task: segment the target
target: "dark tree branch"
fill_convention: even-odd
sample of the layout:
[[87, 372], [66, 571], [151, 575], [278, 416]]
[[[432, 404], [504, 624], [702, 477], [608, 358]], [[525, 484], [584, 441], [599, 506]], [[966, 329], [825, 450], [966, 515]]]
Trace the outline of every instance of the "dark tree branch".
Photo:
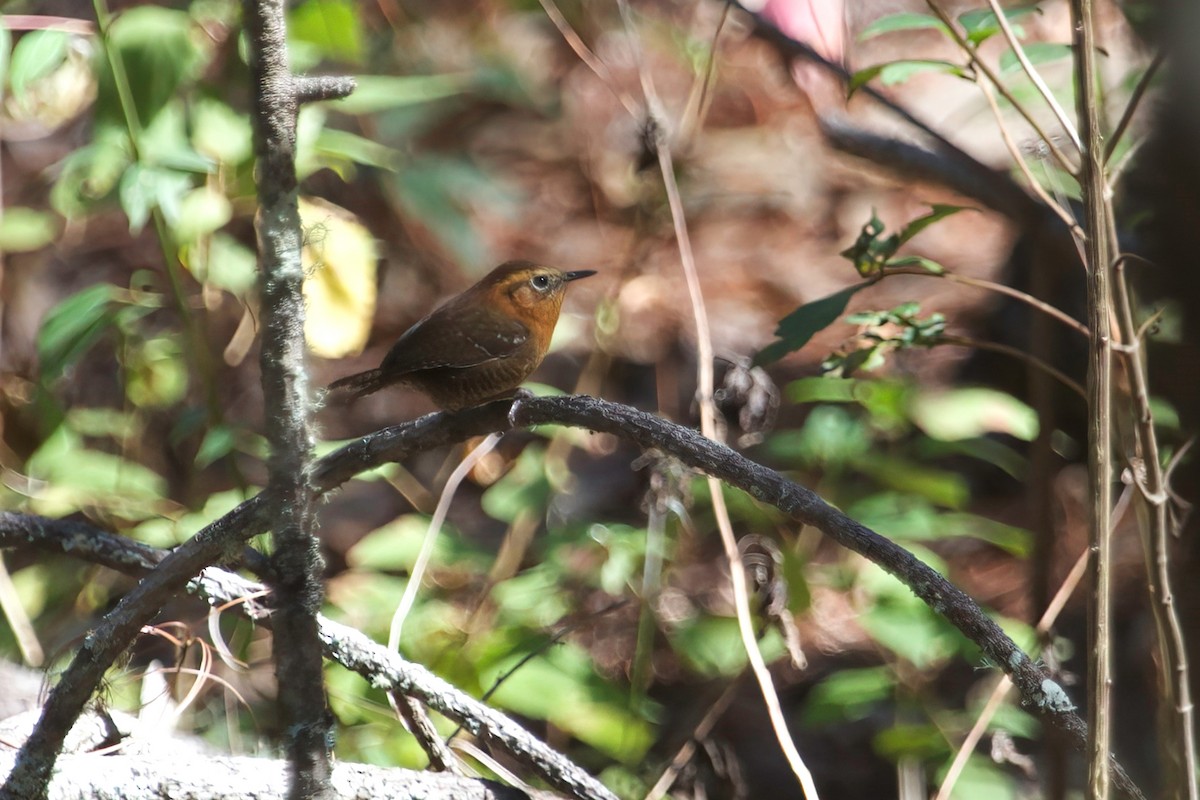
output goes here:
[[309, 478], [313, 440], [310, 425], [310, 401], [305, 359], [305, 309], [295, 153], [298, 86], [330, 88], [335, 82], [313, 79], [301, 82], [292, 76], [288, 60], [283, 0], [243, 0], [243, 15], [247, 33], [252, 84], [252, 115], [258, 184], [258, 213], [256, 219], [264, 327], [260, 359], [266, 436], [271, 448], [267, 502], [273, 536], [276, 607], [273, 647], [281, 717], [285, 725], [285, 745], [292, 768], [290, 797], [296, 800], [332, 800], [335, 794], [331, 780], [332, 716], [326, 704], [316, 618], [323, 600], [322, 561], [314, 532], [313, 489]]
[[293, 80], [295, 85], [293, 90], [296, 100], [300, 104], [339, 99], [349, 96], [355, 88], [355, 82], [353, 78], [338, 76], [296, 76]]
[[[1024, 702], [1082, 748], [1088, 734], [1064, 690], [1049, 674], [1028, 658], [968, 596], [903, 548], [854, 521], [805, 488], [690, 429], [630, 408], [586, 396], [496, 402], [455, 414], [437, 413], [365, 436], [320, 459], [313, 473], [318, 492], [329, 491], [358, 473], [432, 447], [517, 425], [565, 424], [613, 434], [645, 448], [661, 450], [688, 465], [719, 478], [784, 511], [795, 520], [811, 525], [890, 572], [982, 649], [989, 660], [1011, 676]], [[334, 660], [364, 674], [382, 674], [387, 688], [396, 688], [455, 720], [470, 719], [471, 711], [416, 686], [411, 666], [354, 630], [322, 623], [321, 636]], [[179, 548], [162, 565], [186, 549], [197, 550], [196, 539], [217, 543], [211, 557], [261, 531], [256, 499], [247, 502]], [[38, 531], [48, 531], [46, 520], [38, 520], [23, 530], [19, 515], [0, 515], [0, 545], [40, 542]], [[1129, 797], [1143, 797], [1116, 760], [1112, 762], [1116, 786]], [[174, 584], [179, 588], [205, 565], [202, 559], [195, 570]], [[157, 576], [162, 567], [150, 574], [138, 588]], [[79, 532], [68, 534], [75, 542]], [[387, 672], [371, 672], [383, 666]], [[83, 554], [77, 545], [72, 553]]]
[[398, 691], [392, 691], [389, 696], [393, 707], [403, 719], [406, 726], [428, 757], [430, 768], [439, 772], [448, 772], [461, 775], [462, 772], [452, 751], [439, 735], [423, 705], [417, 700]]

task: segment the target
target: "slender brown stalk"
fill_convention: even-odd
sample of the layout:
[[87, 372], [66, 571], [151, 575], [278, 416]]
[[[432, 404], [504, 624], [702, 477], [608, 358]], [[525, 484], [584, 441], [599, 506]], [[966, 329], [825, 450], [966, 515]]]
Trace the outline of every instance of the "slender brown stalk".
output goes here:
[[1130, 398], [1134, 423], [1134, 457], [1129, 468], [1138, 498], [1138, 511], [1147, 568], [1148, 585], [1159, 648], [1158, 670], [1162, 693], [1162, 742], [1159, 749], [1162, 756], [1165, 788], [1164, 796], [1180, 800], [1197, 800], [1197, 761], [1193, 706], [1190, 691], [1189, 667], [1183, 631], [1173, 598], [1169, 565], [1169, 542], [1171, 537], [1170, 498], [1154, 426], [1142, 339], [1136, 327], [1125, 272], [1126, 256], [1120, 256], [1114, 264], [1114, 287], [1117, 299], [1116, 314], [1123, 344], [1119, 350], [1130, 385]]
[[1088, 415], [1090, 526], [1089, 540], [1093, 555], [1091, 574], [1092, 588], [1089, 605], [1090, 639], [1088, 651], [1089, 795], [1093, 800], [1108, 800], [1111, 780], [1109, 757], [1113, 724], [1111, 704], [1112, 668], [1112, 646], [1111, 525], [1113, 460], [1112, 441], [1112, 337], [1110, 319], [1113, 310], [1110, 274], [1110, 220], [1107, 210], [1099, 95], [1096, 89], [1095, 38], [1092, 0], [1072, 0], [1070, 5], [1074, 40], [1078, 119], [1082, 128], [1083, 155], [1080, 177], [1085, 209], [1088, 326], [1091, 330], [1088, 365]]

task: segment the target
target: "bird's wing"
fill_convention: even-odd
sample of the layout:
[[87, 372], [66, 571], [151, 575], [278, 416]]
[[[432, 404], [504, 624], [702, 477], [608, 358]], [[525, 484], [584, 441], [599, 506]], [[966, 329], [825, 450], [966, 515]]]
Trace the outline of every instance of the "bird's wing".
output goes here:
[[530, 332], [524, 324], [501, 314], [475, 308], [454, 308], [444, 307], [419, 322], [402, 335], [386, 356], [380, 370], [398, 375], [429, 369], [448, 368], [467, 368], [513, 355], [530, 338]]

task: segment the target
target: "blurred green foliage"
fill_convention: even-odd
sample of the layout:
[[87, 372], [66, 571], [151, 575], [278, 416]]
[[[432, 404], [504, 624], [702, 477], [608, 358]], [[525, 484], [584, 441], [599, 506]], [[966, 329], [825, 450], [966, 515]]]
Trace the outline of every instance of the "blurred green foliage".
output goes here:
[[[7, 208], [0, 229], [0, 248], [12, 252], [45, 248], [65, 229], [119, 213], [131, 235], [153, 234], [163, 269], [140, 269], [118, 284], [105, 275], [60, 300], [44, 318], [36, 344], [40, 373], [29, 404], [42, 436], [15, 479], [0, 487], [3, 507], [55, 516], [79, 514], [161, 548], [175, 545], [253, 494], [265, 454], [255, 421], [211, 401], [221, 377], [197, 363], [207, 347], [206, 310], [231, 297], [255, 323], [255, 258], [247, 231], [254, 212], [253, 148], [243, 89], [246, 69], [235, 1], [208, 0], [180, 10], [144, 5], [121, 10], [101, 38], [47, 30], [12, 36], [0, 25], [0, 71], [6, 98], [30, 117], [59, 113], [44, 99], [51, 82], [79, 71], [95, 95], [72, 111], [91, 118], [86, 141], [61, 161], [46, 208]], [[706, 481], [686, 479], [666, 517], [660, 593], [645, 597], [648, 539], [643, 509], [607, 509], [617, 519], [561, 512], [559, 500], [591, 491], [557, 448], [582, 442], [580, 433], [545, 427], [481, 494], [481, 523], [510, 533], [531, 518], [540, 532], [508, 574], [492, 575], [496, 544], [447, 524], [434, 545], [430, 579], [406, 622], [402, 650], [460, 686], [529, 721], [631, 798], [652, 784], [668, 755], [663, 744], [679, 737], [654, 686], [633, 690], [624, 668], [636, 658], [668, 662], [678, 684], [728, 680], [743, 673], [747, 661], [727, 602], [689, 572], [712, 560], [714, 520]], [[788, 402], [809, 407], [801, 422], [768, 435], [757, 456], [796, 475], [860, 521], [904, 544], [944, 571], [937, 545], [982, 543], [1021, 558], [1030, 552], [1028, 532], [973, 514], [970, 485], [947, 459], [969, 458], [1020, 475], [1024, 458], [996, 434], [1028, 441], [1037, 434], [1033, 412], [1012, 397], [976, 389], [930, 391], [900, 380], [860, 377], [897, 349], [935, 344], [945, 321], [913, 303], [849, 318], [869, 330], [859, 348], [826, 363], [835, 374], [796, 381], [785, 388]], [[467, 152], [423, 143], [469, 104], [509, 104], [553, 114], [523, 65], [480, 46], [454, 71], [424, 74], [417, 54], [395, 75], [394, 30], [365, 24], [363, 5], [347, 0], [305, 0], [289, 11], [290, 54], [297, 69], [354, 70], [359, 90], [344, 100], [305, 107], [300, 116], [296, 159], [301, 180], [327, 170], [347, 180], [366, 177], [389, 202], [388, 213], [423, 232], [451, 260], [476, 267], [491, 255], [463, 209], [482, 203], [500, 218], [515, 212], [523, 197]], [[858, 557], [822, 554], [781, 516], [738, 490], [723, 489], [738, 532], [760, 532], [780, 540], [786, 607], [802, 617], [833, 590], [843, 596], [874, 664], [832, 672], [810, 690], [797, 723], [808, 731], [873, 717], [881, 721], [873, 749], [889, 761], [915, 758], [941, 769], [976, 711], [937, 696], [938, 672], [980, 657], [947, 623], [888, 575]], [[327, 613], [383, 641], [424, 538], [429, 517], [407, 512], [379, 526], [345, 551], [345, 568], [329, 580]], [[841, 317], [859, 289], [900, 266], [940, 271], [929, 259], [897, 253], [914, 235], [962, 208], [939, 206], [889, 236], [874, 214], [845, 256], [866, 282], [806, 304], [780, 322], [778, 342], [759, 355], [764, 363], [796, 350]], [[330, 702], [339, 722], [337, 756], [353, 761], [421, 767], [426, 756], [395, 722], [382, 693], [351, 673], [329, 667]], [[53, 561], [23, 568], [14, 579], [25, 609], [39, 624], [99, 614], [119, 588], [84, 567]], [[621, 615], [616, 599], [629, 597], [655, 624], [636, 655], [633, 635], [573, 639], [573, 626]], [[224, 721], [222, 703], [211, 698], [192, 713], [207, 737], [225, 746], [260, 732], [253, 712]], [[1012, 779], [985, 760], [973, 756], [958, 797], [1011, 797]], [[228, 616], [218, 625], [234, 656], [261, 670], [267, 659], [261, 640]], [[70, 388], [98, 372], [117, 383], [121, 401], [108, 408], [70, 402]], [[856, 79], [898, 80], [946, 62], [905, 62], [862, 72]], [[1019, 737], [1036, 735], [1032, 719], [1011, 706], [993, 724]], [[920, 15], [897, 15], [863, 35], [936, 26]], [[996, 33], [994, 17], [961, 17], [976, 44]], [[785, 655], [783, 637], [772, 627], [761, 639], [768, 661]], [[678, 42], [680, 57], [701, 65], [707, 53], [694, 41]], [[164, 430], [179, 463], [149, 455]], [[397, 467], [359, 476], [361, 483], [399, 482]], [[6, 630], [0, 642], [11, 659], [17, 648]], [[669, 593], [672, 614], [659, 613]]]

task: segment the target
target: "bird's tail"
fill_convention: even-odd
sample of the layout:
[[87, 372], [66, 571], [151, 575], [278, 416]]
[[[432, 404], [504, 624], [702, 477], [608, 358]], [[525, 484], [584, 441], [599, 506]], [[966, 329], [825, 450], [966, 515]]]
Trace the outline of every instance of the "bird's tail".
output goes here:
[[372, 369], [341, 378], [331, 383], [328, 388], [331, 391], [336, 391], [348, 393], [355, 397], [361, 397], [379, 390], [385, 385], [382, 370], [378, 369]]

